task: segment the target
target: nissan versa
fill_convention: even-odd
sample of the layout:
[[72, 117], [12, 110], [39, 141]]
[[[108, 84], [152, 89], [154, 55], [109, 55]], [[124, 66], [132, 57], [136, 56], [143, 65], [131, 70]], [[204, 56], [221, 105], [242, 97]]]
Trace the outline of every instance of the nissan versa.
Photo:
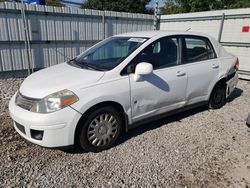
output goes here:
[[188, 32], [160, 31], [149, 31], [147, 32], [137, 32], [117, 35], [104, 40], [67, 62], [50, 67], [37, 72], [26, 78], [18, 91], [12, 98], [9, 104], [10, 115], [14, 121], [14, 127], [19, 134], [31, 142], [46, 147], [61, 147], [73, 145], [78, 145], [85, 150], [97, 152], [111, 147], [122, 133], [141, 123], [147, 119], [151, 119], [185, 109], [196, 104], [208, 104], [209, 108], [216, 109], [222, 107], [225, 103], [227, 98], [234, 89], [238, 81], [238, 71], [239, 63], [238, 58], [230, 54], [214, 39], [208, 35]]

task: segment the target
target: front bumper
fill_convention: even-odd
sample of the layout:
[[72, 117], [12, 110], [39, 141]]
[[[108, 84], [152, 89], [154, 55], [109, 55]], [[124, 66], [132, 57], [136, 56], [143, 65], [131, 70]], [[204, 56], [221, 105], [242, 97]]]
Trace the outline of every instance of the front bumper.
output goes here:
[[[62, 147], [72, 145], [74, 144], [74, 138], [76, 126], [78, 122], [82, 115], [70, 107], [67, 107], [56, 112], [44, 114], [37, 113], [31, 112], [20, 107], [14, 104], [15, 99], [16, 95], [14, 95], [9, 103], [9, 110], [11, 118], [14, 120], [14, 127], [17, 132], [23, 137], [29, 141], [36, 144], [46, 147]], [[34, 136], [34, 132], [42, 133], [39, 138]]]

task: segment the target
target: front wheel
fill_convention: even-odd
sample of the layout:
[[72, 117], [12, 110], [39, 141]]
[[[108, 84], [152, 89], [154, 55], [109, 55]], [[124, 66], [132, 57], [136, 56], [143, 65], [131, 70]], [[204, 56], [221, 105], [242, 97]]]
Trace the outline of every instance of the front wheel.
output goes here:
[[109, 148], [113, 145], [120, 135], [121, 134], [122, 124], [122, 120], [121, 116], [114, 107], [104, 107], [99, 109], [98, 109], [89, 114], [88, 116], [83, 123], [79, 138], [79, 143], [82, 148], [87, 151], [98, 152]]
[[209, 108], [214, 109], [218, 109], [225, 105], [226, 101], [226, 89], [223, 87], [217, 86], [212, 92], [211, 96], [210, 97], [209, 104]]

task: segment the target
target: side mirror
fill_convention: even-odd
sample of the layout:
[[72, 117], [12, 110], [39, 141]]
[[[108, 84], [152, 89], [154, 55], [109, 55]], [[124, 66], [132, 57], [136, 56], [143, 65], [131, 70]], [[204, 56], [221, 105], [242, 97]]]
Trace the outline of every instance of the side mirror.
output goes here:
[[142, 63], [137, 64], [137, 65], [135, 69], [135, 73], [134, 77], [135, 81], [139, 81], [141, 77], [141, 76], [146, 75], [148, 75], [152, 73], [153, 72], [153, 68], [152, 64], [144, 62]]

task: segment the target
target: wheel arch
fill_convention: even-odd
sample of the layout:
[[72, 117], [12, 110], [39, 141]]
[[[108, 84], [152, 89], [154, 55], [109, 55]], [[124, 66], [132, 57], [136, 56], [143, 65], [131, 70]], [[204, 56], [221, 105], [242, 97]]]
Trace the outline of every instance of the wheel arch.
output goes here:
[[81, 122], [85, 120], [87, 116], [93, 112], [95, 110], [101, 107], [105, 107], [110, 106], [115, 108], [120, 114], [122, 118], [123, 125], [122, 127], [123, 131], [128, 131], [128, 116], [125, 111], [123, 107], [120, 103], [113, 101], [103, 101], [105, 102], [100, 102], [94, 105], [84, 112], [78, 122], [75, 129], [74, 136], [74, 141], [76, 144], [79, 137], [79, 135], [81, 128]]
[[213, 86], [209, 95], [208, 101], [209, 100], [210, 100], [212, 94], [215, 88], [216, 88], [220, 86], [221, 87], [225, 87], [226, 90], [227, 87], [227, 85], [226, 81], [227, 83], [227, 78], [225, 77], [223, 77], [219, 79], [220, 80], [216, 82], [214, 86]]

